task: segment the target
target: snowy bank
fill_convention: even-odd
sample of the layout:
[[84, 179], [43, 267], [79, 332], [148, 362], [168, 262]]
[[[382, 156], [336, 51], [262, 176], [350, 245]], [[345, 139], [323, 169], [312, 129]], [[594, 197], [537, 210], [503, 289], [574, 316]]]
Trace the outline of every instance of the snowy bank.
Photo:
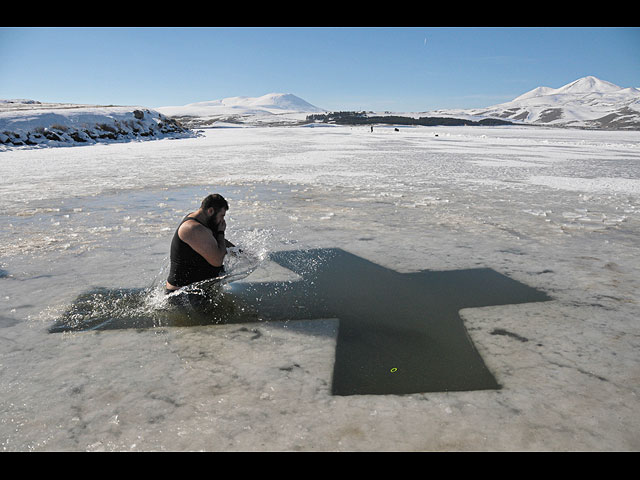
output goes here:
[[123, 142], [135, 140], [194, 137], [196, 133], [184, 127], [178, 122], [163, 115], [157, 111], [142, 107], [124, 106], [98, 106], [52, 103], [43, 103], [31, 100], [0, 100], [0, 148], [8, 148], [16, 146], [67, 146], [108, 142]]

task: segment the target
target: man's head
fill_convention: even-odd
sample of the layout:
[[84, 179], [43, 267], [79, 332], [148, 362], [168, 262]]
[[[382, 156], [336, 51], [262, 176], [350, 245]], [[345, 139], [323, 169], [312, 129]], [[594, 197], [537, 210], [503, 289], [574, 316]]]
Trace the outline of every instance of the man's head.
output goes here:
[[219, 194], [211, 194], [204, 198], [201, 204], [201, 210], [206, 214], [209, 219], [208, 223], [213, 228], [221, 222], [229, 208], [228, 202]]

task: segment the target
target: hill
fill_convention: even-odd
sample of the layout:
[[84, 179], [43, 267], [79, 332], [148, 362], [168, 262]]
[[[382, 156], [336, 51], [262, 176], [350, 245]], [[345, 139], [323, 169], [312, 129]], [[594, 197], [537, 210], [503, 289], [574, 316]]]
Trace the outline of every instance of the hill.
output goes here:
[[226, 98], [219, 100], [205, 101], [179, 106], [159, 107], [157, 110], [165, 115], [180, 121], [180, 123], [191, 128], [217, 125], [232, 124], [265, 125], [284, 125], [304, 123], [307, 115], [325, 112], [321, 109], [290, 93], [270, 93], [259, 97], [249, 97], [243, 96]]

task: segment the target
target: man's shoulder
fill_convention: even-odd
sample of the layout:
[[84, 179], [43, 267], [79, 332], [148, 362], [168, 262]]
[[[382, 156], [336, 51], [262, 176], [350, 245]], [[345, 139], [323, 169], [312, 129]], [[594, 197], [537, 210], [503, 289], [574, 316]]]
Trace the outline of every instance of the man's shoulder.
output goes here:
[[178, 230], [178, 234], [183, 240], [187, 237], [200, 234], [206, 233], [210, 233], [210, 230], [200, 222], [193, 218], [189, 218], [184, 221], [180, 226]]

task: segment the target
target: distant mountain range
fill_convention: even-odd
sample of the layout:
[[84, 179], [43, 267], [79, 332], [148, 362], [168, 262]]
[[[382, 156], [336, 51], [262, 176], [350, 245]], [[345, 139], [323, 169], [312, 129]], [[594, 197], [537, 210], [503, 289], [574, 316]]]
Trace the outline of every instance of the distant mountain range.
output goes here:
[[603, 129], [625, 129], [640, 130], [640, 89], [631, 87], [624, 88], [588, 75], [557, 89], [540, 86], [508, 102], [481, 109], [451, 110], [438, 110], [428, 113], [437, 116], [479, 118], [492, 118], [506, 120], [521, 124]]
[[252, 126], [298, 125], [324, 123], [360, 124], [365, 123], [379, 123], [413, 125], [496, 125], [505, 124], [622, 130], [640, 130], [640, 89], [631, 87], [624, 88], [588, 75], [559, 88], [538, 87], [506, 103], [478, 109], [438, 110], [418, 113], [330, 112], [315, 106], [292, 94], [273, 93], [257, 97], [234, 97], [179, 106], [170, 106], [151, 109], [144, 107], [100, 106], [38, 102], [30, 99], [0, 100], [0, 149], [18, 146], [36, 146], [40, 147], [160, 138], [181, 138], [199, 135], [193, 129], [211, 126], [239, 125]]
[[273, 93], [258, 97], [234, 97], [179, 106], [156, 108], [160, 113], [178, 120], [183, 125], [193, 128], [225, 124], [266, 125], [277, 125], [298, 124], [308, 122], [307, 116], [315, 122], [342, 123], [357, 119], [357, 123], [363, 123], [366, 118], [375, 122], [431, 125], [438, 124], [457, 124], [484, 125], [508, 123], [526, 125], [603, 129], [625, 129], [640, 130], [640, 88], [624, 88], [588, 75], [557, 89], [540, 86], [508, 102], [480, 109], [452, 109], [405, 113], [358, 112], [358, 116], [344, 114], [339, 117], [313, 105], [292, 94]]

